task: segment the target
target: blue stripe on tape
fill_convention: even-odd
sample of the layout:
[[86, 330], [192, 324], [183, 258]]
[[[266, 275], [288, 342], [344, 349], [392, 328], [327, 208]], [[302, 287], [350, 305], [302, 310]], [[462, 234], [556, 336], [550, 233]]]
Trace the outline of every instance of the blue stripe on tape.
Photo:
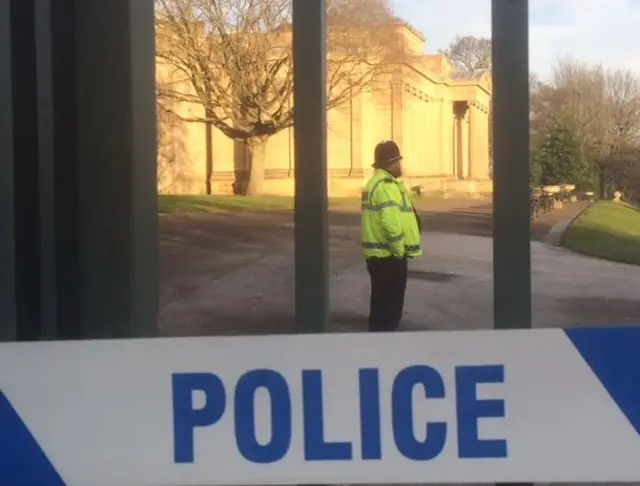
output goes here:
[[0, 485], [5, 486], [65, 486], [64, 482], [3, 392], [0, 390]]
[[585, 328], [565, 329], [566, 334], [582, 357], [587, 363], [638, 434], [640, 434], [640, 327], [627, 327], [625, 328]]

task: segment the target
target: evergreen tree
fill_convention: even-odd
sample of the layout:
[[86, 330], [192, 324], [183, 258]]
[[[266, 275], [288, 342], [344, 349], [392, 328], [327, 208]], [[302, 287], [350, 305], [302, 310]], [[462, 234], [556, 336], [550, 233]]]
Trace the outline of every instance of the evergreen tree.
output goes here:
[[545, 185], [555, 185], [565, 183], [570, 183], [576, 167], [580, 162], [580, 147], [575, 142], [575, 138], [571, 132], [566, 127], [560, 126], [556, 126], [552, 128], [543, 141], [541, 149], [541, 182]]

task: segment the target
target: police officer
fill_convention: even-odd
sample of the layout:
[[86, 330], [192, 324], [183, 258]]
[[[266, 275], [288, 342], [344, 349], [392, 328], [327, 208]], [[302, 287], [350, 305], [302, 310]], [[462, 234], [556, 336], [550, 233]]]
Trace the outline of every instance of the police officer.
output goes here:
[[362, 247], [371, 281], [371, 290], [369, 324], [369, 332], [393, 331], [397, 329], [402, 319], [408, 268], [407, 260], [422, 254], [420, 240], [420, 223], [412, 203], [411, 198], [404, 185], [399, 179], [402, 174], [401, 162], [402, 158], [398, 145], [392, 141], [382, 141], [374, 149], [374, 163], [375, 173], [366, 185], [362, 195], [361, 236]]

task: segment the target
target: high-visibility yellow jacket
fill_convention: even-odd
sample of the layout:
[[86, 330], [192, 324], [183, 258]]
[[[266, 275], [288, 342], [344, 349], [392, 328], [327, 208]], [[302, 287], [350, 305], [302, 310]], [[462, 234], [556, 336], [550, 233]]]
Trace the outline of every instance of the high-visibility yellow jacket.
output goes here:
[[361, 238], [363, 251], [365, 258], [378, 257], [414, 257], [422, 255], [420, 235], [420, 231], [410, 196], [403, 183], [382, 169], [378, 169], [366, 185], [362, 195]]

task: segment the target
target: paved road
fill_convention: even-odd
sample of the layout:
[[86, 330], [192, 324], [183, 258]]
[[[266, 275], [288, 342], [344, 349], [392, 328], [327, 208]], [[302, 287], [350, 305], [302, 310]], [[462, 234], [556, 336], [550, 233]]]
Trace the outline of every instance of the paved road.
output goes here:
[[[293, 306], [293, 247], [291, 214], [163, 218], [161, 249], [163, 269], [163, 283], [160, 324], [166, 335], [200, 335], [282, 333], [294, 331]], [[403, 329], [445, 330], [490, 328], [492, 324], [492, 250], [489, 206], [475, 202], [452, 208], [422, 208], [427, 230], [422, 237], [426, 255], [412, 262]], [[574, 206], [544, 217], [532, 226], [533, 321], [536, 327], [640, 323], [640, 303], [636, 297], [640, 285], [640, 268], [585, 257], [545, 244], [545, 235], [557, 221], [574, 216], [582, 207]], [[331, 214], [331, 284], [332, 332], [365, 330], [369, 288], [367, 276], [359, 255], [357, 216], [349, 213]]]
[[[292, 219], [289, 213], [272, 214], [167, 218], [162, 221], [162, 245], [163, 281], [160, 323], [164, 332], [171, 335], [281, 333], [294, 331], [293, 306], [293, 262]], [[408, 290], [406, 329], [450, 329], [490, 327], [492, 320], [492, 270], [490, 228], [490, 212], [487, 205], [476, 203], [456, 209], [423, 209], [425, 227], [430, 230], [424, 234], [425, 255], [412, 263], [411, 280]], [[577, 206], [537, 221], [533, 231], [532, 252], [534, 302], [534, 321], [536, 325], [555, 326], [640, 321], [640, 313], [633, 292], [639, 268], [590, 259], [543, 244], [544, 236], [555, 222], [578, 212], [581, 208]], [[368, 282], [358, 248], [359, 231], [357, 215], [344, 212], [331, 215], [331, 297], [333, 330], [363, 330], [367, 312]]]
[[[180, 269], [166, 276], [160, 320], [163, 330], [169, 334], [237, 334], [293, 332], [293, 244], [291, 240], [291, 221], [273, 218], [270, 225], [252, 239], [209, 219], [192, 222], [189, 231], [203, 239], [207, 233], [212, 240], [206, 246], [188, 247], [189, 233], [183, 233], [180, 239], [164, 245], [164, 262]], [[489, 328], [492, 322], [492, 270], [491, 239], [485, 236], [427, 231], [424, 235], [425, 256], [412, 262], [405, 323], [406, 329], [454, 329]], [[637, 290], [640, 286], [640, 268], [589, 258], [532, 240], [533, 318], [535, 326], [565, 326], [640, 322], [640, 303], [637, 299]], [[333, 330], [363, 330], [367, 311], [368, 281], [359, 255], [357, 228], [337, 221], [331, 231], [331, 297]], [[233, 251], [223, 251], [222, 239], [232, 239]]]

